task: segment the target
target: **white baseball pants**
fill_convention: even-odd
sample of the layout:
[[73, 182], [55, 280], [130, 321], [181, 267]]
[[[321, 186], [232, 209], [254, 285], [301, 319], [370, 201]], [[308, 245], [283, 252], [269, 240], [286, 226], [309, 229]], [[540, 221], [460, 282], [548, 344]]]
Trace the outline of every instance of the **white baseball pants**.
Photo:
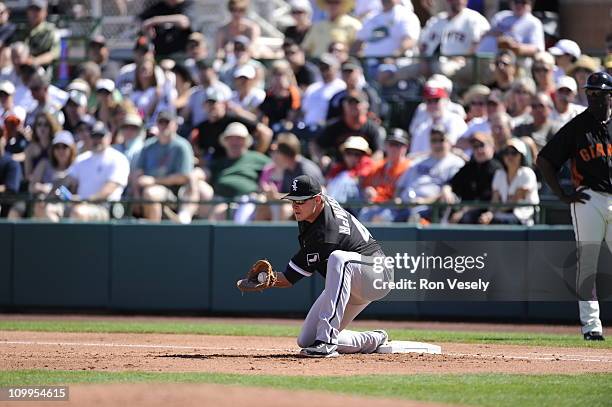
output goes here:
[[345, 329], [348, 325], [370, 302], [382, 299], [390, 290], [375, 289], [374, 280], [379, 279], [386, 281], [393, 281], [393, 269], [385, 269], [381, 274], [374, 271], [372, 258], [360, 255], [359, 253], [336, 250], [328, 258], [325, 287], [311, 308], [305, 320], [297, 341], [299, 347], [304, 348], [310, 346], [317, 340], [337, 344], [339, 353], [372, 353], [385, 339], [381, 333], [372, 331], [358, 332]]
[[[606, 242], [608, 247], [612, 252], [612, 194], [599, 192], [588, 189], [584, 191], [592, 198], [584, 204], [574, 202], [571, 206], [571, 212], [575, 235], [578, 245], [579, 257], [577, 275], [577, 287], [580, 287], [591, 279], [595, 279], [602, 240]], [[587, 333], [592, 331], [603, 332], [600, 316], [599, 304], [596, 298], [595, 287], [593, 287], [592, 300], [586, 301], [579, 301], [579, 310], [582, 327], [582, 333]]]

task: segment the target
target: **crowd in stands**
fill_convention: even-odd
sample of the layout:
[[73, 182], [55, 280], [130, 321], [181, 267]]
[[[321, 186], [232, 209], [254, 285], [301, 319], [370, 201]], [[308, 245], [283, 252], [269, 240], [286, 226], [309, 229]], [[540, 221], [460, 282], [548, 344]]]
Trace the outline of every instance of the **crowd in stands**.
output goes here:
[[[18, 218], [105, 220], [111, 218], [111, 201], [135, 199], [128, 215], [155, 221], [166, 219], [186, 224], [195, 219], [220, 220], [232, 216], [236, 222], [290, 219], [291, 204], [257, 205], [267, 201], [277, 201], [290, 190], [292, 178], [306, 173], [322, 181], [328, 194], [350, 207], [355, 216], [366, 222], [431, 222], [433, 203], [507, 203], [512, 205], [466, 206], [444, 213], [447, 222], [481, 224], [533, 224], [535, 208], [513, 204], [538, 204], [545, 193], [534, 165], [539, 151], [559, 128], [586, 108], [583, 86], [589, 73], [612, 68], [612, 35], [602, 38], [601, 59], [584, 54], [577, 42], [562, 38], [547, 47], [542, 22], [532, 14], [532, 0], [509, 0], [510, 9], [499, 11], [489, 20], [462, 0], [442, 0], [428, 21], [419, 20], [410, 0], [289, 0], [293, 24], [283, 28], [285, 38], [281, 48], [273, 51], [260, 41], [262, 29], [248, 17], [249, 0], [228, 0], [229, 19], [211, 39], [192, 28], [193, 0], [159, 0], [136, 17], [141, 26], [129, 64], [111, 59], [106, 37], [95, 35], [89, 39], [87, 60], [75, 68], [70, 82], [61, 88], [51, 81], [60, 55], [59, 31], [49, 20], [46, 0], [28, 0], [26, 29], [19, 33], [7, 7], [0, 2], [0, 197], [1, 217]], [[389, 123], [394, 99], [411, 92], [422, 101]], [[491, 59], [473, 59], [475, 55], [491, 55]], [[570, 183], [570, 171], [565, 169], [565, 180]], [[34, 200], [6, 199], [26, 196]], [[474, 70], [480, 73], [474, 85]]]

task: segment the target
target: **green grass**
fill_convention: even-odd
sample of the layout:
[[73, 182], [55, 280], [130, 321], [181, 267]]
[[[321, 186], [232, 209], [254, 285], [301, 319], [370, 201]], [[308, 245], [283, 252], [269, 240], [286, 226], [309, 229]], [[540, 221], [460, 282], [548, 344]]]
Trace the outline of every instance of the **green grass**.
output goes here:
[[198, 373], [94, 372], [29, 370], [25, 371], [0, 371], [0, 386], [21, 385], [44, 385], [86, 383], [130, 383], [137, 382], [234, 384], [269, 388], [315, 390], [364, 396], [383, 397], [478, 406], [538, 406], [553, 406], [557, 407], [582, 405], [595, 406], [611, 405], [612, 374], [547, 375], [484, 374], [450, 375], [384, 375], [337, 377], [324, 376], [319, 377], [253, 375]]
[[[299, 324], [291, 325], [248, 324], [228, 323], [207, 323], [99, 321], [16, 321], [0, 321], [0, 330], [13, 331], [77, 332], [106, 333], [157, 333], [180, 334], [203, 334], [210, 335], [294, 337], [299, 333]], [[400, 340], [412, 340], [437, 343], [449, 342], [526, 345], [541, 346], [578, 347], [612, 348], [612, 341], [600, 342], [585, 342], [579, 334], [557, 334], [514, 332], [491, 332], [457, 331], [404, 329], [388, 329], [391, 339]]]

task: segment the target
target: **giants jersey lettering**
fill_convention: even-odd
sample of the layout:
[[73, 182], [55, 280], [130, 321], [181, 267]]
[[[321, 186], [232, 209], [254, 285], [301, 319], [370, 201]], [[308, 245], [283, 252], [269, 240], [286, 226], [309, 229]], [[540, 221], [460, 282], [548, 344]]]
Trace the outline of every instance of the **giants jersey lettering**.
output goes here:
[[318, 218], [312, 224], [304, 221], [298, 223], [300, 233], [298, 238], [300, 245], [300, 250], [293, 256], [286, 269], [285, 275], [290, 282], [294, 283], [305, 276], [311, 276], [314, 272], [318, 272], [325, 277], [329, 255], [336, 250], [355, 252], [369, 257], [380, 250], [380, 246], [367, 229], [356, 219], [344, 209], [340, 205], [335, 199], [325, 196], [326, 205]]
[[549, 161], [558, 170], [569, 158], [571, 165], [572, 179], [575, 187], [584, 186], [596, 191], [612, 193], [612, 120], [605, 124], [597, 121], [587, 109], [561, 128], [539, 154]]

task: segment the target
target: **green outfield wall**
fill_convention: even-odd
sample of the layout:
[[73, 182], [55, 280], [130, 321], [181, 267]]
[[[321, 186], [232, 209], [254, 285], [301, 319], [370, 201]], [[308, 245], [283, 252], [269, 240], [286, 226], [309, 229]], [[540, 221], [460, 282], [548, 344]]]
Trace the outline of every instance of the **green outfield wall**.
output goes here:
[[[234, 284], [257, 258], [267, 257], [278, 270], [283, 270], [289, 258], [298, 249], [297, 230], [295, 223], [238, 225], [227, 223], [181, 225], [133, 223], [68, 223], [54, 224], [30, 221], [14, 222], [0, 222], [0, 309], [4, 311], [81, 311], [226, 314], [304, 315], [323, 288], [323, 279], [318, 276], [302, 280], [294, 289], [280, 289], [242, 295]], [[399, 319], [449, 319], [577, 322], [577, 305], [570, 302], [491, 302], [423, 301], [419, 302], [380, 302], [370, 305], [364, 312], [366, 316]], [[446, 227], [434, 226], [425, 228], [403, 225], [371, 226], [371, 233], [381, 242], [441, 241], [553, 241], [574, 239], [572, 228], [563, 226], [511, 227]], [[612, 303], [603, 303], [602, 318], [612, 323]]]

